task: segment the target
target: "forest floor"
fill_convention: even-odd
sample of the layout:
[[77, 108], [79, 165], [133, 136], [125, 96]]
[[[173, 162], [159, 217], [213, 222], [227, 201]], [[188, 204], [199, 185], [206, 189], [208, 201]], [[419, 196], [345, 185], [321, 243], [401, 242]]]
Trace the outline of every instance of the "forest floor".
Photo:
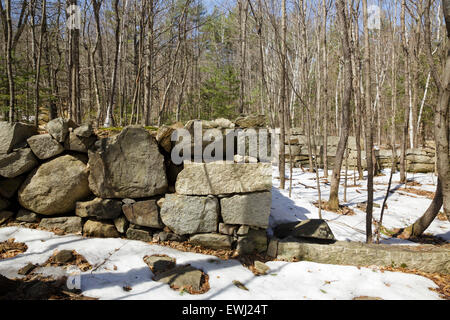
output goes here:
[[[118, 238], [110, 239], [86, 238], [76, 235], [59, 236], [50, 232], [19, 227], [2, 227], [0, 231], [0, 243], [10, 239], [26, 245], [18, 245], [13, 254], [0, 258], [0, 274], [10, 279], [30, 279], [30, 275], [18, 275], [19, 270], [31, 263], [38, 265], [32, 272], [36, 281], [39, 277], [55, 279], [78, 273], [81, 289], [76, 295], [68, 293], [67, 297], [74, 299], [96, 298], [101, 299], [223, 299], [227, 300], [276, 299], [444, 299], [439, 293], [442, 284], [428, 276], [422, 276], [405, 272], [394, 272], [386, 268], [342, 266], [323, 264], [303, 261], [299, 262], [267, 261], [266, 265], [271, 269], [266, 275], [256, 275], [238, 259], [222, 259], [213, 255], [180, 250], [166, 246]], [[299, 169], [294, 169], [292, 197], [288, 198], [288, 190], [280, 191], [278, 187], [277, 168], [274, 167], [272, 213], [270, 219], [271, 228], [280, 222], [301, 220], [318, 217], [318, 208], [313, 204], [317, 199], [315, 174], [304, 173]], [[190, 294], [185, 291], [175, 291], [165, 284], [151, 280], [153, 275], [143, 258], [148, 255], [165, 255], [175, 258], [177, 264], [189, 264], [201, 270], [208, 275], [209, 290], [202, 294]], [[356, 207], [358, 203], [365, 201], [365, 181], [357, 181], [358, 186], [349, 188], [347, 192], [347, 203], [352, 210], [344, 214], [322, 211], [323, 218], [327, 220], [337, 240], [364, 241], [365, 213]], [[394, 175], [393, 187], [395, 191], [388, 200], [383, 224], [388, 228], [404, 227], [415, 221], [423, 212], [431, 201], [425, 193], [400, 191], [404, 186], [398, 184], [398, 175]], [[47, 263], [56, 252], [63, 249], [74, 250], [90, 264], [89, 271], [80, 267], [79, 274], [73, 266], [54, 266]], [[430, 192], [434, 191], [436, 179], [430, 174], [418, 174], [409, 177], [417, 183], [411, 183], [411, 188]], [[450, 225], [447, 221], [436, 219], [427, 231], [433, 236], [448, 240], [450, 236]], [[387, 185], [388, 175], [386, 170], [385, 176], [375, 177], [375, 202], [381, 206]], [[391, 244], [418, 245], [414, 242], [384, 237], [381, 242]], [[321, 186], [323, 198], [327, 200], [329, 185], [323, 180]], [[377, 220], [381, 208], [375, 208], [374, 216]], [[54, 298], [65, 298], [60, 294]], [[353, 178], [348, 183], [353, 185]]]

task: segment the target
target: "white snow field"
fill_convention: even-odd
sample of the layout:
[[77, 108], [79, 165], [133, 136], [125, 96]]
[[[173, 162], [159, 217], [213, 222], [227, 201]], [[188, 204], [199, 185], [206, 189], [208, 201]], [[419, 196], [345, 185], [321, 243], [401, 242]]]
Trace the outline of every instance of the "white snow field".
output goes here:
[[[256, 276], [236, 260], [221, 260], [214, 256], [180, 251], [167, 247], [131, 240], [112, 238], [108, 239], [86, 238], [75, 235], [58, 236], [50, 232], [17, 227], [2, 227], [0, 231], [0, 242], [14, 237], [16, 242], [24, 242], [29, 247], [27, 251], [12, 258], [0, 260], [0, 274], [12, 278], [20, 278], [17, 271], [29, 263], [44, 263], [57, 250], [67, 249], [75, 250], [86, 258], [94, 269], [80, 273], [81, 290], [84, 295], [101, 299], [152, 299], [161, 300], [184, 299], [223, 299], [227, 300], [256, 299], [262, 300], [283, 299], [351, 299], [362, 296], [376, 297], [384, 299], [441, 299], [437, 293], [429, 289], [438, 287], [433, 281], [417, 275], [398, 272], [381, 271], [376, 268], [362, 268], [322, 264], [307, 262], [287, 262], [275, 261], [267, 262], [271, 272], [263, 276]], [[315, 180], [309, 180], [316, 174], [304, 173], [299, 169], [294, 170], [292, 199], [288, 198], [288, 190], [282, 191], [278, 190], [277, 168], [274, 167], [272, 215], [270, 221], [272, 227], [281, 222], [317, 218], [317, 208], [310, 203], [317, 200], [317, 190], [303, 187], [298, 182], [315, 187]], [[209, 277], [210, 290], [204, 294], [192, 295], [172, 290], [169, 286], [152, 280], [153, 274], [143, 260], [144, 255], [164, 254], [177, 259], [177, 265], [189, 264], [204, 271]], [[431, 200], [417, 196], [417, 198], [394, 194], [389, 198], [384, 220], [386, 227], [401, 227], [413, 222], [426, 208]], [[323, 211], [323, 217], [328, 220], [331, 228], [338, 240], [365, 241], [364, 230], [365, 214], [355, 209], [356, 216], [343, 216]], [[450, 235], [450, 223], [442, 221], [434, 221], [428, 232], [449, 239]], [[366, 198], [363, 190], [360, 194], [354, 190], [365, 188], [363, 182], [359, 182], [363, 186], [348, 189], [348, 202], [354, 206]], [[434, 190], [432, 175], [415, 175], [414, 179], [424, 185], [420, 188]], [[376, 185], [375, 201], [381, 204], [384, 196], [386, 185]], [[40, 272], [65, 274], [65, 270], [42, 268]], [[391, 240], [385, 239], [384, 243], [414, 244], [407, 241]], [[245, 285], [248, 291], [238, 288], [233, 283], [235, 279]], [[327, 198], [329, 186], [322, 185], [323, 198]], [[388, 175], [376, 178], [377, 182], [387, 181]], [[397, 187], [398, 174], [394, 178], [393, 188]], [[131, 286], [131, 291], [124, 291], [123, 286]], [[379, 209], [375, 208], [375, 218], [378, 218]]]

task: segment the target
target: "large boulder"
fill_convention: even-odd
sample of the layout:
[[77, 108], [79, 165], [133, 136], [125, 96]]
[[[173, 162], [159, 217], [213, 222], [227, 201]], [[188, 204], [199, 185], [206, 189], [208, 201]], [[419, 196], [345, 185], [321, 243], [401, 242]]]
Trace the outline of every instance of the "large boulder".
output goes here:
[[52, 215], [66, 213], [74, 210], [77, 201], [81, 200], [90, 195], [88, 180], [88, 171], [86, 166], [82, 161], [75, 157], [70, 155], [65, 155], [50, 161], [42, 165], [30, 174], [20, 188], [18, 194], [19, 203], [25, 208], [37, 213], [45, 215]]
[[14, 178], [18, 176], [31, 170], [39, 164], [36, 158], [30, 148], [25, 148], [23, 149], [19, 149], [8, 154], [0, 154], [0, 176], [8, 178]]
[[322, 240], [327, 240], [332, 241], [336, 240], [333, 234], [326, 221], [321, 219], [310, 219], [299, 222], [286, 223], [279, 225], [275, 228], [274, 233], [278, 238], [285, 238], [290, 236], [296, 238], [312, 238]]
[[34, 126], [22, 123], [17, 123], [11, 124], [2, 120], [0, 123], [0, 154], [10, 153], [15, 147], [21, 144], [26, 141], [26, 139], [33, 135], [37, 134], [36, 128]]
[[220, 200], [221, 212], [224, 223], [229, 224], [238, 224], [254, 226], [264, 228], [268, 227], [271, 208], [271, 192], [256, 192], [258, 193], [253, 193], [241, 195], [237, 195], [227, 198], [223, 198]]
[[164, 224], [176, 233], [180, 235], [199, 233], [214, 232], [217, 230], [219, 211], [219, 203], [217, 199], [211, 196], [205, 197], [188, 196], [175, 194], [166, 194], [165, 200], [161, 209], [161, 218]]
[[177, 177], [176, 186], [176, 191], [178, 194], [191, 195], [219, 195], [271, 190], [272, 184], [272, 167], [270, 163], [233, 163], [222, 161], [217, 162], [203, 163], [185, 163], [184, 168]]
[[40, 135], [35, 135], [27, 139], [28, 144], [33, 152], [38, 158], [42, 160], [50, 158], [62, 153], [64, 151], [64, 147], [49, 134], [44, 134]]
[[122, 202], [119, 200], [107, 199], [97, 198], [91, 201], [79, 202], [76, 203], [76, 208], [75, 212], [77, 216], [84, 217], [94, 217], [101, 220], [104, 219], [113, 219], [117, 218], [121, 215], [122, 207]]
[[69, 128], [76, 128], [77, 126], [72, 120], [63, 118], [57, 118], [50, 121], [46, 124], [46, 128], [49, 134], [60, 143], [64, 143], [69, 133]]
[[140, 201], [133, 203], [128, 204], [124, 204], [122, 208], [127, 220], [133, 224], [146, 227], [159, 228], [163, 228], [164, 226], [161, 222], [159, 217], [158, 208], [156, 204], [156, 200], [147, 200], [145, 201]]
[[89, 185], [94, 194], [99, 197], [106, 198], [142, 198], [164, 193], [167, 189], [167, 180], [164, 165], [164, 159], [158, 148], [156, 140], [141, 126], [128, 126], [118, 135], [97, 141], [93, 151], [89, 150], [89, 164], [90, 168]]

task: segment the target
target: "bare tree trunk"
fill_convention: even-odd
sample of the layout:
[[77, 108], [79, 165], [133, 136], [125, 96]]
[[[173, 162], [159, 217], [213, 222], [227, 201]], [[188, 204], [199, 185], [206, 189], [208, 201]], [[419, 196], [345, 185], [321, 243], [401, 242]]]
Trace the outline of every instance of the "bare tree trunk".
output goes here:
[[38, 47], [37, 61], [36, 65], [35, 86], [35, 123], [36, 129], [39, 125], [39, 109], [40, 95], [39, 91], [40, 71], [41, 64], [42, 54], [43, 41], [46, 27], [46, 0], [42, 0], [42, 14], [40, 32], [40, 37]]
[[287, 54], [286, 37], [287, 28], [286, 23], [287, 16], [286, 11], [286, 0], [282, 0], [282, 39], [281, 62], [281, 89], [280, 118], [279, 116], [280, 124], [280, 139], [279, 162], [280, 189], [285, 189], [285, 115], [286, 93], [286, 58]]
[[14, 88], [15, 90], [14, 79], [12, 69], [12, 39], [13, 35], [11, 15], [11, 0], [6, 0], [6, 18], [7, 34], [6, 57], [7, 71], [9, 90], [9, 122], [12, 123], [15, 121], [15, 93]]
[[331, 180], [330, 194], [328, 202], [328, 208], [331, 210], [337, 210], [339, 207], [339, 200], [338, 195], [340, 179], [340, 172], [342, 165], [344, 154], [346, 149], [350, 126], [350, 104], [352, 93], [352, 79], [351, 52], [348, 34], [348, 26], [345, 1], [343, 0], [338, 0], [336, 3], [336, 8], [340, 26], [339, 25], [340, 31], [344, 64], [345, 84], [345, 88], [342, 105], [342, 128], [336, 154]]
[[373, 175], [374, 171], [372, 154], [373, 150], [372, 112], [371, 107], [371, 93], [370, 89], [371, 84], [370, 67], [370, 48], [369, 37], [367, 4], [367, 0], [363, 0], [364, 31], [364, 43], [365, 49], [364, 54], [365, 76], [365, 80], [364, 87], [365, 95], [366, 137], [366, 158], [368, 175], [367, 173], [367, 196], [366, 219], [366, 243], [373, 243], [372, 233], [373, 200]]
[[409, 80], [410, 76], [409, 69], [409, 54], [408, 43], [407, 39], [405, 18], [406, 10], [406, 0], [402, 0], [401, 22], [402, 28], [402, 44], [405, 57], [405, 82], [404, 117], [404, 122], [402, 134], [402, 141], [400, 161], [400, 183], [407, 183], [406, 172], [406, 156], [407, 142], [410, 110], [410, 85]]

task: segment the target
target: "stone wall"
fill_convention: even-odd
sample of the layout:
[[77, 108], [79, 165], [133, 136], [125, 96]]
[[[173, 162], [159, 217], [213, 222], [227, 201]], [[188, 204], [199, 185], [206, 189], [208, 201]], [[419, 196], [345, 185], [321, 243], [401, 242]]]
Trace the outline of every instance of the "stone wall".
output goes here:
[[[420, 173], [434, 172], [435, 168], [435, 152], [433, 148], [425, 148], [408, 149], [406, 153], [407, 171], [411, 172]], [[301, 128], [291, 128], [292, 135], [289, 138], [291, 146], [291, 151], [293, 163], [297, 166], [309, 166], [309, 157], [307, 136], [302, 134]], [[375, 154], [378, 163], [381, 168], [391, 168], [392, 162], [392, 150], [388, 149], [375, 150]], [[339, 138], [338, 136], [328, 136], [327, 143], [327, 157], [329, 168], [334, 164]], [[348, 138], [348, 147], [349, 151], [348, 162], [349, 169], [353, 169], [357, 164], [357, 158], [356, 139], [353, 135]], [[314, 136], [310, 138], [313, 147], [312, 154], [314, 157], [315, 151], [319, 158], [318, 163], [323, 168], [323, 136]], [[364, 149], [364, 143], [361, 139], [361, 155], [363, 168], [366, 168], [366, 157]], [[285, 147], [286, 158], [286, 162], [289, 162], [289, 146], [287, 143]], [[397, 168], [399, 164], [400, 154], [400, 148], [397, 151]]]
[[325, 244], [305, 242], [297, 239], [287, 239], [281, 240], [273, 239], [270, 241], [268, 253], [271, 257], [286, 261], [312, 261], [320, 263], [362, 266], [373, 266], [400, 267], [410, 269], [416, 269], [424, 272], [435, 273], [450, 274], [449, 248], [442, 248], [431, 245], [423, 245], [416, 247], [397, 245], [367, 244], [363, 243], [339, 241], [332, 243]]
[[[100, 138], [89, 124], [78, 126], [70, 120], [59, 118], [49, 122], [46, 126], [46, 133], [38, 134], [33, 126], [19, 123], [12, 125], [0, 121], [0, 224], [8, 221], [63, 233], [80, 233], [85, 236], [100, 237], [126, 237], [130, 239], [156, 242], [165, 241], [187, 241], [192, 244], [215, 249], [235, 249], [240, 255], [266, 251], [267, 245], [266, 230], [268, 226], [271, 204], [272, 169], [270, 163], [264, 163], [252, 158], [241, 156], [234, 156], [232, 161], [217, 161], [205, 163], [186, 162], [178, 165], [172, 162], [170, 155], [176, 144], [170, 138], [176, 128], [192, 129], [194, 122], [190, 121], [184, 126], [179, 123], [172, 126], [164, 126], [157, 130], [148, 130], [141, 126], [129, 126]], [[241, 117], [234, 122], [224, 119], [202, 122], [204, 129], [213, 128], [220, 130], [262, 125], [263, 117]]]

